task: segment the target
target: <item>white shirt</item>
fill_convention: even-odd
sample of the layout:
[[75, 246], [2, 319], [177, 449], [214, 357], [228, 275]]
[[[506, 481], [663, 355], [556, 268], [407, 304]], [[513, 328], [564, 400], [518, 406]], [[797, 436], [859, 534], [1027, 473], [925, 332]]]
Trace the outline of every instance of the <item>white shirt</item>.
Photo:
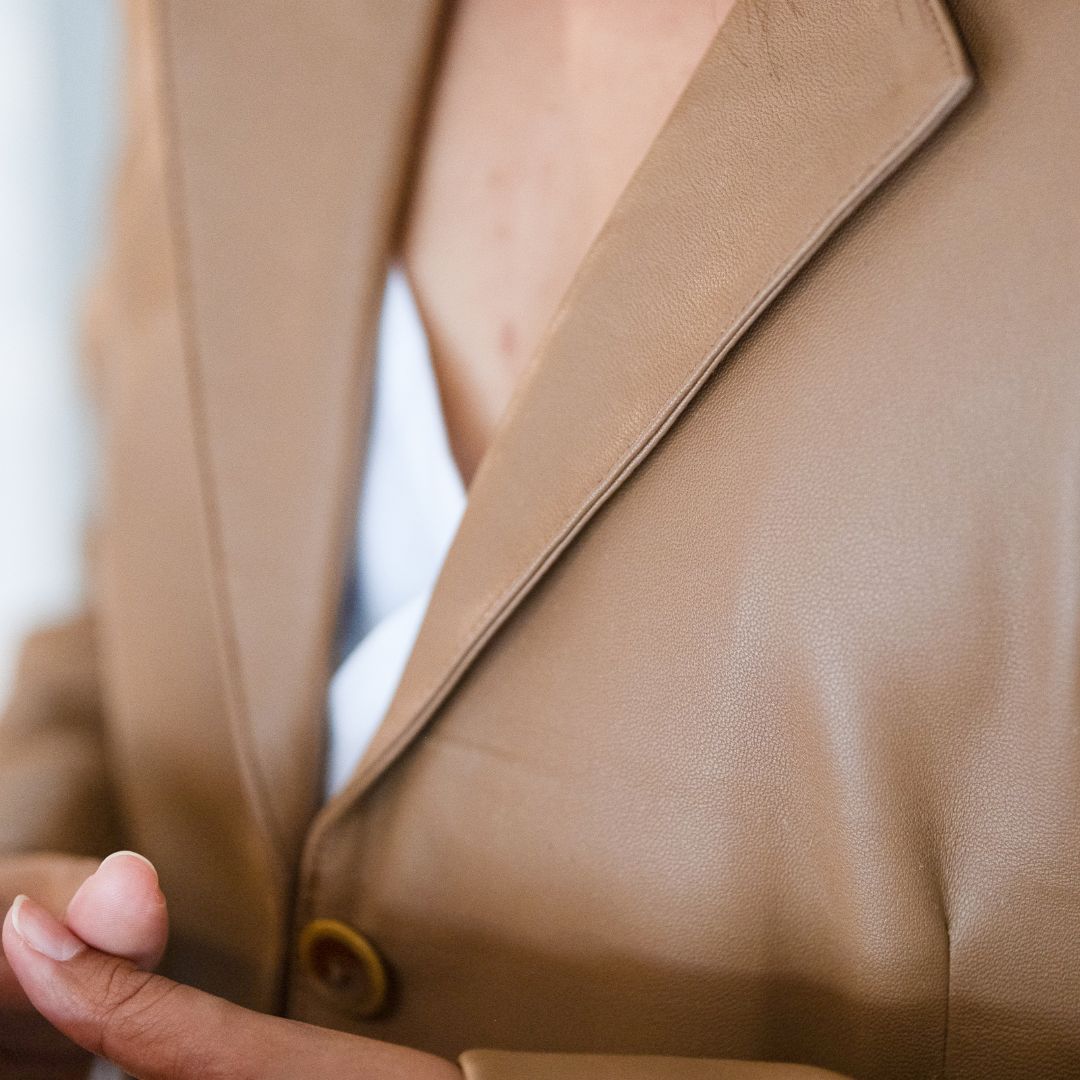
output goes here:
[[343, 659], [330, 683], [328, 699], [329, 740], [325, 792], [328, 797], [345, 785], [382, 719], [394, 693], [420, 627], [433, 586], [465, 508], [466, 492], [450, 449], [427, 338], [405, 274], [395, 266], [388, 275], [378, 333], [372, 411], [359, 507], [353, 573], [342, 621]]

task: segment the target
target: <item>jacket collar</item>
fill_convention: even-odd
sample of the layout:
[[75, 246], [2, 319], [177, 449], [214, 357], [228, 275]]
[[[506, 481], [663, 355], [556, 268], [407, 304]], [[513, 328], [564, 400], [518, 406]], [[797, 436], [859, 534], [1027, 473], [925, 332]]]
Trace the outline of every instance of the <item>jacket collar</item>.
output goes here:
[[372, 0], [317, 0], [313, 3], [266, 5], [196, 0], [160, 6], [165, 78], [161, 93], [169, 138], [170, 213], [180, 259], [191, 405], [199, 440], [206, 533], [214, 557], [220, 649], [230, 693], [232, 726], [249, 791], [287, 873], [317, 802], [324, 741], [320, 719], [356, 493], [375, 330], [387, 259], [440, 17], [438, 0], [389, 5]]
[[[262, 780], [253, 797], [267, 802], [290, 860], [314, 806], [323, 744], [319, 721], [360, 465], [361, 424], [387, 249], [438, 21], [434, 0], [386, 13], [372, 0], [324, 0], [315, 14], [283, 5], [254, 16], [246, 5], [171, 5], [178, 217], [186, 233], [194, 406], [202, 418], [208, 523], [220, 549], [223, 636], [236, 690], [238, 739]], [[763, 312], [833, 232], [934, 130], [967, 92], [971, 81], [957, 37], [938, 0], [854, 0], [800, 11], [790, 3], [745, 0], [732, 11], [579, 270], [469, 492], [469, 504], [391, 709], [348, 787], [321, 812], [312, 841], [360, 796], [427, 724], [489, 641], [598, 511], [637, 468]]]

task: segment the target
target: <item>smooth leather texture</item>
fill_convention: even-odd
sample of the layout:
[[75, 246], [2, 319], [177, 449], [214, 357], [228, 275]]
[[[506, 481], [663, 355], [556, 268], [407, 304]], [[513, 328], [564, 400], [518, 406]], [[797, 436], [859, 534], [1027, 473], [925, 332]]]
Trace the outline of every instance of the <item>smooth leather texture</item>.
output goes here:
[[[388, 720], [348, 788], [317, 814], [323, 697], [355, 495], [379, 294], [440, 33], [437, 4], [347, 0], [266, 6], [191, 1], [136, 6], [133, 133], [93, 327], [109, 465], [91, 633], [101, 693], [90, 693], [83, 662], [59, 712], [56, 661], [28, 663], [0, 761], [4, 806], [29, 807], [52, 780], [66, 792], [45, 820], [3, 811], [6, 847], [93, 846], [109, 827], [157, 862], [178, 926], [169, 971], [257, 1007], [457, 1056], [470, 1079], [744, 1076], [729, 1059], [802, 1063], [857, 1078], [1069, 1076], [1080, 1072], [1080, 399], [1077, 195], [1080, 10], [1069, 0], [866, 0], [816, 5], [744, 0], [728, 19], [585, 261], [470, 491], [469, 507]], [[392, 971], [391, 1007], [364, 1023], [295, 967], [295, 931], [311, 918], [337, 918], [374, 941]]]
[[714, 1062], [691, 1059], [663, 1058], [644, 1056], [633, 1058], [592, 1055], [500, 1053], [494, 1050], [463, 1054], [462, 1063], [466, 1080], [499, 1080], [512, 1075], [517, 1080], [573, 1080], [584, 1075], [590, 1080], [650, 1080], [658, 1076], [668, 1080], [829, 1080], [836, 1077], [836, 1073], [807, 1066], [746, 1062]]

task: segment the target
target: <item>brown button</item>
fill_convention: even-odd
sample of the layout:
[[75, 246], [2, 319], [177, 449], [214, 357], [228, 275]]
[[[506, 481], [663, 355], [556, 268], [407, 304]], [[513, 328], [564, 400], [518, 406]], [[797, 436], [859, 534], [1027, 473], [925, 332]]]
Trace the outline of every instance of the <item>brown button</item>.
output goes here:
[[322, 918], [311, 921], [302, 930], [299, 940], [299, 959], [303, 970], [339, 1001], [348, 1003], [349, 1010], [361, 1018], [371, 1018], [380, 1011], [386, 1001], [388, 985], [386, 968], [378, 952], [369, 940], [352, 928], [338, 920]]

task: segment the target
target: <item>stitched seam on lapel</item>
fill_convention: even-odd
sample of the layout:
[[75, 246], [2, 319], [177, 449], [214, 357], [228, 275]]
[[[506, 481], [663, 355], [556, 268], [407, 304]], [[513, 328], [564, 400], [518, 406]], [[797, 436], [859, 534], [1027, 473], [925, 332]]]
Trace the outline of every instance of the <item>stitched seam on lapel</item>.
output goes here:
[[169, 208], [169, 222], [172, 234], [185, 374], [190, 402], [199, 484], [207, 526], [205, 532], [211, 568], [213, 602], [223, 660], [229, 724], [242, 776], [257, 821], [268, 840], [273, 870], [280, 889], [286, 880], [283, 831], [272, 812], [273, 805], [257, 758], [255, 741], [250, 726], [250, 710], [239, 657], [239, 641], [231, 609], [222, 536], [221, 515], [216, 496], [216, 483], [213, 465], [207, 449], [209, 430], [204, 407], [205, 393], [197, 361], [197, 343], [194, 294], [189, 272], [191, 249], [184, 211], [183, 169], [178, 141], [179, 127], [171, 41], [166, 17], [158, 15], [162, 60], [161, 101], [167, 123], [165, 183]]
[[815, 224], [795, 249], [795, 254], [775, 269], [753, 294], [754, 299], [733, 322], [691, 377], [664, 405], [657, 420], [591, 491], [579, 510], [563, 524], [538, 557], [508, 586], [486, 603], [481, 615], [473, 622], [456, 647], [457, 658], [437, 684], [423, 696], [423, 704], [412, 719], [355, 778], [358, 785], [379, 774], [384, 766], [432, 715], [463, 670], [486, 645], [533, 583], [562, 553], [589, 520], [657, 444], [757, 316], [806, 263], [840, 222], [858, 205], [867, 187], [882, 182], [969, 91], [972, 79], [962, 57], [950, 45], [936, 0], [919, 0], [930, 15], [938, 44], [954, 80], [945, 91], [885, 152], [874, 158], [829, 212]]

